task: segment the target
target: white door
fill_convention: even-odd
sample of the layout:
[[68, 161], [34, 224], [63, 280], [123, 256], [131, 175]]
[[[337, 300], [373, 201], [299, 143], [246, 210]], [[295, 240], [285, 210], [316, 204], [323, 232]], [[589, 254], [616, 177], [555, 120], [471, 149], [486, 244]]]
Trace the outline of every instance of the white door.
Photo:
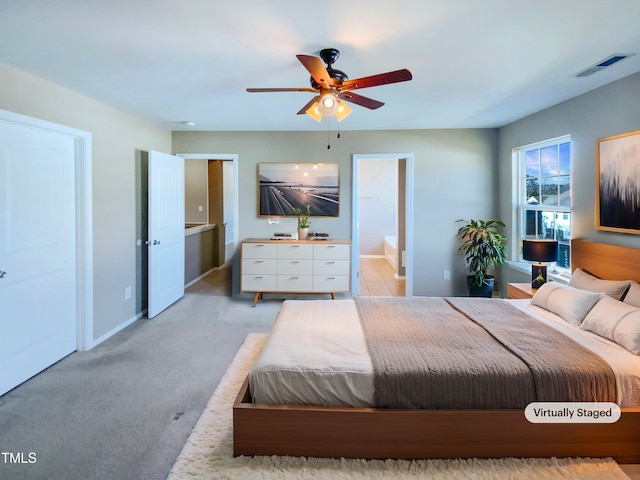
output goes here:
[[185, 245], [185, 193], [184, 158], [159, 152], [151, 151], [148, 158], [149, 169], [148, 204], [148, 253], [148, 288], [149, 292], [148, 307], [148, 317], [152, 318], [161, 312], [184, 295]]
[[0, 123], [0, 395], [4, 393], [76, 350], [76, 243], [75, 176], [75, 142], [71, 137], [28, 127]]

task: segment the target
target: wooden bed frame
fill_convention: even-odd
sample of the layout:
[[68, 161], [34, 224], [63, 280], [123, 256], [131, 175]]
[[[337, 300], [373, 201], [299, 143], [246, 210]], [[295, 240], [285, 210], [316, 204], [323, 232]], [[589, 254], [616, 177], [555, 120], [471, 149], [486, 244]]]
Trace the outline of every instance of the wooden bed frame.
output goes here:
[[[283, 455], [317, 457], [381, 459], [539, 457], [613, 457], [618, 463], [640, 463], [640, 408], [623, 408], [621, 418], [614, 424], [532, 424], [526, 420], [523, 409], [481, 410], [417, 410], [270, 405], [252, 404], [246, 378], [233, 406], [234, 455]], [[640, 280], [640, 250], [577, 240], [572, 240], [572, 269], [580, 267], [602, 278]]]

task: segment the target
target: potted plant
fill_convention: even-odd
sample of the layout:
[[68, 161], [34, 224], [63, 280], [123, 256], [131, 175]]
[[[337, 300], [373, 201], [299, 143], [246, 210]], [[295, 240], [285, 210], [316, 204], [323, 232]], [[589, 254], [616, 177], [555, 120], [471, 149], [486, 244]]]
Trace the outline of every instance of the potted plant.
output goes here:
[[457, 235], [461, 241], [459, 251], [463, 253], [469, 272], [467, 279], [467, 285], [470, 296], [491, 297], [493, 292], [494, 282], [494, 277], [488, 273], [490, 269], [506, 262], [506, 237], [498, 230], [506, 225], [502, 222], [497, 220], [468, 220], [460, 219], [456, 222], [464, 222], [463, 226], [459, 228]]
[[306, 240], [308, 237], [308, 229], [310, 225], [309, 218], [311, 214], [310, 205], [307, 205], [304, 212], [299, 208], [297, 207], [293, 209], [294, 213], [298, 218], [298, 240]]

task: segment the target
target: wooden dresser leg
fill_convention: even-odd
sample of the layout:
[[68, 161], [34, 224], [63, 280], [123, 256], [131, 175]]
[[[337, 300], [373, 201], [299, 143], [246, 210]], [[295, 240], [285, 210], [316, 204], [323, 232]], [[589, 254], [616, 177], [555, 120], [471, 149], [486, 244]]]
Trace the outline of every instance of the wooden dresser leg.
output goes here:
[[331, 299], [334, 300], [335, 300], [335, 295], [332, 291], [330, 294], [331, 295]]
[[255, 292], [254, 296], [253, 307], [255, 307], [257, 303], [260, 296], [261, 292]]

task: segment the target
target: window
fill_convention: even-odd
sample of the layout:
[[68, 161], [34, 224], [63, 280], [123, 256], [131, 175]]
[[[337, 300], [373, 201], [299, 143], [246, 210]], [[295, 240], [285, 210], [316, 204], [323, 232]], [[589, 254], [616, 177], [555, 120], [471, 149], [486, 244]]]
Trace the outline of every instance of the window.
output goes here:
[[[518, 169], [518, 180], [514, 186], [514, 194], [517, 199], [518, 221], [514, 235], [517, 239], [518, 245], [522, 245], [522, 239], [556, 239], [559, 243], [559, 255], [557, 267], [563, 269], [570, 269], [571, 209], [571, 183], [570, 175], [571, 151], [570, 138], [568, 136], [534, 144], [514, 150], [514, 157], [517, 161]], [[520, 252], [518, 260], [522, 260]]]

